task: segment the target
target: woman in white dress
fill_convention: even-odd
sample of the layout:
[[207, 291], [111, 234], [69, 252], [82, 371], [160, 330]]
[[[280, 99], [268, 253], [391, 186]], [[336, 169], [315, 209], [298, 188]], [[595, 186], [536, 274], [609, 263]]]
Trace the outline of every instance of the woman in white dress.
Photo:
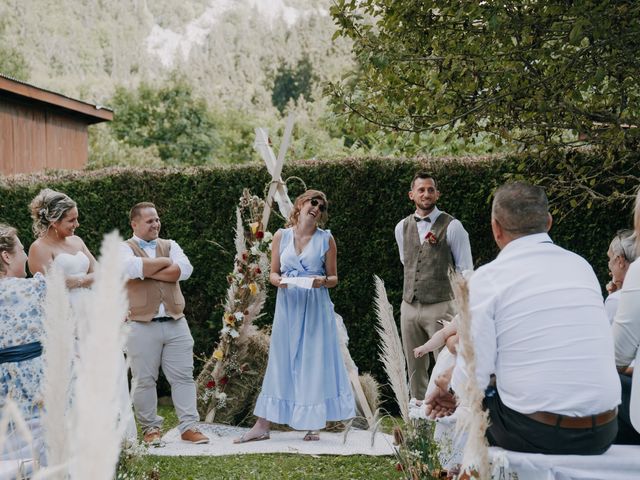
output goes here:
[[[71, 292], [84, 288], [90, 287], [93, 282], [93, 273], [95, 268], [96, 260], [80, 237], [75, 234], [75, 230], [79, 227], [78, 216], [78, 209], [75, 202], [65, 194], [48, 189], [43, 189], [32, 201], [30, 205], [31, 215], [33, 219], [33, 229], [36, 239], [30, 246], [28, 258], [28, 266], [32, 274], [39, 272], [44, 274], [47, 268], [54, 262], [62, 268], [66, 275], [66, 284]], [[74, 298], [72, 294], [72, 303]]]
[[[32, 274], [39, 272], [44, 274], [52, 264], [62, 269], [66, 278], [66, 285], [69, 290], [69, 298], [74, 315], [79, 319], [78, 330], [79, 335], [85, 327], [83, 311], [84, 298], [88, 295], [89, 289], [93, 283], [96, 260], [81, 238], [74, 233], [79, 226], [79, 214], [76, 202], [65, 194], [48, 188], [40, 191], [30, 204], [30, 209], [33, 222], [33, 229], [36, 239], [30, 246], [28, 257], [28, 266]], [[121, 401], [126, 424], [125, 438], [132, 440], [136, 438], [136, 430], [132, 412], [126, 376], [126, 369], [123, 357], [121, 384]]]

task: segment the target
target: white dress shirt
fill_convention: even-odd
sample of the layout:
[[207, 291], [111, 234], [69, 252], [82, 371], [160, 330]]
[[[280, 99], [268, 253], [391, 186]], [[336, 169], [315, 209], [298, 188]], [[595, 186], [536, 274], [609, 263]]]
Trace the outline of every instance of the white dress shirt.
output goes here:
[[610, 324], [612, 324], [616, 314], [621, 294], [621, 290], [616, 290], [608, 295], [604, 303], [606, 313]]
[[[592, 268], [582, 257], [554, 245], [546, 233], [521, 237], [508, 243], [494, 261], [479, 268], [471, 277], [469, 284], [472, 331], [476, 360], [476, 373], [480, 389], [489, 384], [491, 374], [495, 374], [500, 398], [506, 406], [521, 413], [543, 411], [572, 416], [586, 416], [607, 411], [619, 404], [621, 396], [620, 384], [614, 362], [613, 340], [604, 308], [600, 287]], [[453, 390], [461, 390], [465, 378], [464, 362], [459, 354], [452, 380]]]
[[[460, 272], [468, 270], [473, 270], [473, 264], [469, 238], [468, 234], [459, 220], [453, 219], [449, 224], [447, 228], [447, 243], [452, 253], [456, 270]], [[435, 206], [433, 211], [427, 216], [431, 222], [421, 221], [417, 222], [417, 227], [421, 244], [425, 241], [425, 237], [440, 214], [442, 212]], [[400, 260], [404, 265], [403, 250], [403, 219], [395, 226], [395, 237], [399, 250]]]
[[[121, 256], [124, 262], [125, 275], [130, 279], [140, 279], [144, 280], [142, 258], [136, 256], [129, 245], [125, 241], [121, 245]], [[171, 259], [172, 263], [177, 264], [180, 270], [180, 274], [179, 281], [187, 280], [191, 275], [193, 271], [193, 267], [181, 247], [174, 240], [168, 240], [171, 242], [169, 258]], [[156, 258], [156, 249], [149, 246], [141, 247], [150, 258]], [[161, 317], [166, 315], [164, 305], [160, 304], [158, 312], [154, 317]], [[133, 240], [137, 242], [141, 240], [133, 234]]]
[[640, 343], [640, 257], [631, 264], [626, 274], [621, 292], [617, 311], [613, 322], [612, 329], [615, 345], [615, 355], [616, 365], [620, 367], [628, 367], [634, 359]]

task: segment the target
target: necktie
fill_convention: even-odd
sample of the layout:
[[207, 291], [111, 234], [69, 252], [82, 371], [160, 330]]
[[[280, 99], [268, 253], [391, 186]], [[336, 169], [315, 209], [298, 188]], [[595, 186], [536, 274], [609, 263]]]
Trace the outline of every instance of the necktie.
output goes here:
[[420, 217], [416, 215], [414, 218], [416, 222], [424, 221], [430, 224], [431, 220], [428, 216], [423, 218]]
[[150, 248], [155, 249], [157, 245], [157, 241], [155, 240], [147, 241], [143, 240], [139, 240], [138, 243], [141, 248]]

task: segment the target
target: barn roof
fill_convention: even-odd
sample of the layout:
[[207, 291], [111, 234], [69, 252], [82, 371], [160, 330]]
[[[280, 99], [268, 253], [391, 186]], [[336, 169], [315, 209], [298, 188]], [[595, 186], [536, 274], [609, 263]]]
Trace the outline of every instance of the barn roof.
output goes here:
[[61, 110], [70, 115], [79, 117], [88, 124], [92, 124], [107, 121], [113, 120], [113, 111], [107, 107], [95, 105], [71, 98], [61, 94], [37, 87], [33, 85], [7, 76], [0, 73], [0, 98], [7, 98], [18, 102], [38, 105], [60, 111]]

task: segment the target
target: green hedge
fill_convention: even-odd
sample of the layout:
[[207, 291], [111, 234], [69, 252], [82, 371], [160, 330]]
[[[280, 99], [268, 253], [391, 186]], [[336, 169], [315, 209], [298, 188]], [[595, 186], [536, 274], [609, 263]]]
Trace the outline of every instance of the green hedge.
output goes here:
[[[326, 192], [329, 199], [329, 224], [337, 243], [340, 284], [331, 293], [337, 312], [343, 316], [349, 333], [352, 356], [362, 371], [370, 371], [384, 382], [381, 364], [377, 359], [377, 338], [374, 327], [372, 274], [376, 274], [384, 280], [398, 320], [402, 286], [402, 270], [393, 233], [396, 223], [413, 210], [407, 194], [412, 176], [420, 168], [429, 170], [439, 179], [440, 207], [460, 219], [469, 233], [475, 265], [479, 266], [493, 259], [497, 252], [490, 231], [490, 199], [495, 187], [514, 175], [543, 183], [562, 174], [562, 165], [520, 157], [496, 159], [425, 160], [369, 159], [348, 159], [338, 162], [299, 162], [285, 166], [283, 177], [298, 176], [310, 187]], [[66, 192], [79, 203], [81, 225], [78, 232], [96, 255], [102, 235], [114, 229], [130, 235], [127, 217], [130, 207], [138, 201], [151, 201], [157, 204], [162, 221], [162, 236], [179, 241], [195, 267], [194, 274], [183, 286], [187, 304], [187, 314], [196, 343], [195, 353], [202, 360], [212, 353], [221, 324], [222, 302], [227, 288], [226, 275], [232, 269], [235, 208], [242, 189], [247, 187], [261, 196], [269, 179], [261, 164], [239, 167], [186, 169], [182, 170], [109, 170], [87, 173], [66, 173], [5, 179], [0, 188], [0, 219], [19, 228], [22, 241], [28, 246], [33, 239], [28, 204], [41, 187], [46, 186]], [[607, 280], [606, 253], [609, 240], [617, 229], [631, 226], [631, 208], [628, 201], [620, 198], [607, 202], [594, 203], [591, 207], [561, 207], [551, 234], [557, 243], [582, 255], [593, 264], [603, 286]], [[272, 322], [275, 292], [272, 288], [260, 325]], [[599, 160], [594, 157], [581, 157], [572, 161], [597, 169]], [[292, 197], [303, 191], [300, 182], [292, 181], [289, 186]], [[282, 219], [272, 217], [271, 232], [284, 225]], [[620, 168], [635, 168], [630, 159]]]

